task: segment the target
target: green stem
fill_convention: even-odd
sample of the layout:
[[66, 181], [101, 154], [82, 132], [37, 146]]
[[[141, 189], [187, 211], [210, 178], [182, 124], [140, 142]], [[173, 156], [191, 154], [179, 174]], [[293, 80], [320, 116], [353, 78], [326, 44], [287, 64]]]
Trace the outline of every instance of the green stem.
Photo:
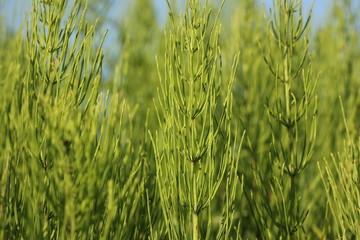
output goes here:
[[[296, 221], [295, 211], [296, 197], [296, 185], [294, 172], [296, 167], [294, 161], [295, 156], [294, 144], [295, 146], [293, 135], [293, 127], [289, 125], [287, 129], [288, 133], [289, 144], [290, 158], [287, 163], [288, 165], [289, 175], [291, 179], [290, 194], [290, 203], [289, 216], [290, 218], [288, 223], [288, 227], [286, 230], [286, 239], [291, 239], [291, 232], [294, 225]], [[290, 78], [290, 68], [289, 64], [291, 60], [289, 54], [289, 48], [293, 46], [286, 45], [284, 51], [285, 55], [284, 56], [284, 87], [285, 95], [286, 111], [286, 115], [287, 121], [291, 121], [290, 91], [291, 87]], [[286, 43], [291, 45], [291, 39], [289, 42], [287, 41], [289, 32], [288, 32], [290, 21], [289, 17], [289, 13], [285, 13], [285, 24], [286, 28], [285, 29]], [[285, 1], [285, 8], [287, 11], [289, 7], [288, 5], [288, 1]]]
[[[189, 65], [190, 79], [190, 83], [189, 114], [190, 114], [189, 119], [189, 123], [191, 131], [191, 149], [190, 154], [194, 154], [196, 149], [195, 142], [195, 132], [196, 130], [195, 121], [192, 117], [194, 113], [193, 105], [195, 100], [193, 95], [194, 93], [194, 83], [193, 62], [193, 55], [191, 55], [190, 58]], [[193, 207], [192, 211], [193, 231], [193, 240], [198, 240], [199, 238], [199, 215], [198, 211], [197, 186], [195, 167], [196, 162], [192, 162], [191, 165], [191, 172], [193, 184]], [[195, 155], [192, 155], [192, 161], [194, 156]]]
[[286, 111], [286, 116], [289, 121], [290, 115], [290, 94], [289, 96], [290, 88], [289, 70], [288, 61], [288, 54], [287, 52], [284, 60], [284, 64], [285, 86], [285, 93]]
[[193, 218], [193, 240], [198, 240], [199, 238], [199, 216], [197, 212], [193, 212], [192, 216]]
[[199, 213], [197, 209], [198, 208], [197, 204], [197, 184], [195, 174], [195, 164], [193, 161], [191, 168], [192, 175], [193, 179], [193, 210], [192, 214], [193, 226], [193, 240], [198, 240], [199, 238]]
[[[290, 228], [291, 228], [297, 223], [295, 222], [294, 222], [296, 218], [295, 213], [296, 209], [295, 205], [296, 199], [296, 185], [295, 176], [293, 175], [291, 175], [291, 182], [290, 199], [290, 225], [289, 223]], [[290, 237], [291, 232], [290, 232], [292, 229], [288, 229], [288, 234]]]

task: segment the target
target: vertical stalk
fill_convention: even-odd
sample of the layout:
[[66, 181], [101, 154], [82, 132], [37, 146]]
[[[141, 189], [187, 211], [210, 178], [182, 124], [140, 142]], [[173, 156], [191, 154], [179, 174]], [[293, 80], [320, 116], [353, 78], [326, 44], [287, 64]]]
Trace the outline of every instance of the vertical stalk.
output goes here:
[[[217, 21], [223, 1], [213, 23], [211, 19], [212, 15], [209, 5], [198, 0], [187, 0], [185, 12], [178, 23], [172, 18], [172, 26], [167, 37], [165, 60], [165, 76], [163, 81], [160, 76], [159, 109], [158, 113], [165, 121], [159, 120], [161, 133], [165, 140], [157, 138], [156, 141], [152, 140], [156, 154], [157, 182], [159, 186], [161, 204], [169, 238], [197, 240], [201, 238], [200, 225], [200, 217], [203, 210], [210, 207], [212, 201], [222, 182], [226, 173], [233, 164], [233, 159], [228, 153], [231, 146], [230, 141], [223, 140], [219, 133], [227, 127], [230, 122], [231, 93], [233, 82], [233, 77], [228, 81], [224, 97], [217, 88], [222, 85], [219, 42], [220, 26]], [[211, 226], [211, 219], [207, 219], [207, 226]], [[185, 219], [191, 221], [191, 223], [184, 221]], [[172, 7], [167, 0], [168, 6]], [[187, 230], [192, 228], [192, 232]]]
[[[311, 68], [307, 66], [308, 47], [305, 39], [304, 45], [299, 44], [308, 25], [311, 15], [308, 16], [305, 24], [303, 24], [302, 7], [302, 1], [289, 0], [279, 1], [274, 0], [274, 4], [277, 8], [274, 13], [270, 22], [271, 27], [268, 31], [272, 31], [277, 46], [277, 51], [271, 52], [269, 59], [273, 58], [277, 62], [275, 65], [280, 66], [281, 71], [273, 71], [273, 64], [268, 64], [276, 79], [275, 88], [278, 87], [279, 74], [283, 84], [282, 87], [283, 95], [275, 97], [280, 104], [273, 108], [269, 108], [270, 115], [279, 125], [279, 129], [272, 129], [274, 135], [279, 137], [273, 139], [274, 152], [276, 153], [275, 161], [282, 170], [280, 175], [274, 174], [275, 183], [270, 183], [270, 186], [273, 190], [273, 194], [284, 193], [278, 196], [274, 207], [270, 204], [267, 206], [271, 219], [280, 218], [279, 223], [275, 220], [274, 224], [279, 226], [280, 235], [284, 238], [291, 239], [296, 235], [299, 237], [301, 227], [304, 222], [307, 215], [307, 210], [300, 211], [300, 202], [298, 198], [298, 179], [301, 173], [306, 167], [308, 162], [312, 155], [312, 150], [314, 146], [314, 139], [308, 137], [308, 109], [312, 107], [316, 110], [316, 105], [311, 100], [316, 84], [316, 79], [312, 84], [311, 73]], [[303, 56], [296, 56], [300, 46], [305, 50]], [[316, 121], [313, 120], [310, 132], [316, 129]], [[295, 59], [299, 57], [303, 57], [299, 65]], [[302, 89], [297, 87], [301, 84], [293, 84], [293, 82], [303, 83]], [[308, 75], [298, 73], [307, 71]], [[302, 91], [302, 95], [295, 94]], [[302, 149], [302, 152], [298, 153], [298, 149]], [[285, 106], [281, 103], [285, 102]]]
[[192, 216], [193, 214], [193, 240], [198, 240], [199, 238], [199, 218], [198, 213], [194, 212], [193, 212]]
[[[284, 30], [285, 34], [285, 40], [286, 45], [284, 47], [284, 51], [285, 55], [283, 56], [284, 60], [284, 81], [285, 101], [286, 105], [285, 109], [286, 113], [286, 119], [291, 122], [292, 115], [291, 117], [290, 95], [291, 87], [290, 80], [291, 69], [289, 68], [289, 64], [291, 60], [289, 56], [289, 50], [293, 47], [291, 43], [292, 41], [289, 35], [289, 26], [291, 29], [291, 21], [289, 21], [289, 2], [285, 0], [285, 26]], [[294, 155], [294, 142], [293, 133], [294, 127], [291, 125], [286, 127], [289, 144], [289, 149], [290, 158], [288, 162], [289, 173], [290, 181], [290, 210], [289, 208], [290, 223], [286, 230], [287, 234], [287, 238], [290, 239], [291, 233], [291, 226], [296, 223], [292, 221], [295, 219], [296, 190], [296, 184], [294, 170], [295, 172]]]
[[[197, 186], [196, 177], [195, 166], [196, 162], [192, 161], [194, 162], [191, 162], [191, 170], [193, 194], [193, 202], [192, 206], [193, 206], [192, 212], [193, 230], [193, 240], [198, 240], [199, 232], [199, 214], [197, 210], [198, 205], [197, 194]], [[193, 59], [193, 55], [192, 53], [189, 57], [189, 62], [190, 84], [190, 91], [189, 112], [192, 117], [194, 113], [193, 107], [194, 99], [194, 86]], [[191, 131], [191, 146], [192, 152], [195, 148], [196, 150], [195, 141], [195, 132], [196, 130], [195, 119], [189, 118], [189, 123]], [[192, 49], [192, 42], [190, 42], [190, 45]]]
[[191, 167], [193, 179], [193, 191], [194, 197], [193, 201], [194, 201], [192, 216], [193, 226], [193, 240], [198, 240], [199, 238], [199, 214], [197, 210], [197, 184], [195, 176], [194, 165], [196, 163], [192, 163]]
[[[289, 163], [290, 191], [290, 210], [289, 214], [290, 218], [290, 223], [286, 230], [287, 234], [287, 238], [290, 239], [291, 231], [291, 226], [296, 223], [292, 223], [295, 218], [295, 212], [296, 190], [296, 177], [294, 173], [295, 169], [294, 160], [294, 144], [293, 131], [293, 126], [287, 126], [287, 135], [289, 143], [290, 165]], [[284, 88], [285, 92], [286, 112], [286, 119], [289, 120], [291, 119], [290, 92], [291, 90], [289, 74], [290, 74], [289, 64], [290, 58], [289, 60], [288, 45], [285, 50], [284, 65]], [[285, 24], [288, 25], [288, 16], [286, 13], [285, 20]], [[287, 33], [287, 26], [285, 31]]]
[[286, 51], [286, 57], [284, 59], [284, 73], [285, 77], [284, 82], [285, 98], [286, 108], [286, 118], [289, 119], [290, 119], [290, 98], [289, 94], [290, 90], [289, 74], [288, 59], [288, 54]]

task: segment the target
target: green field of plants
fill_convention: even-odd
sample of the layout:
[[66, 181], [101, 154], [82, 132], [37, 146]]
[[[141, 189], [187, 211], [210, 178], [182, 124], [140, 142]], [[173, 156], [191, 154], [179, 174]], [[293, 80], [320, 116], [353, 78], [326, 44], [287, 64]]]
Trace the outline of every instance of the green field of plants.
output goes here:
[[260, 1], [250, 0], [209, 1], [205, 0], [163, 0], [167, 7], [165, 20], [160, 22], [152, 0], [130, 0], [118, 20], [108, 13], [114, 6], [114, 0], [32, 0], [26, 19], [17, 30], [10, 27], [6, 8], [0, 7], [0, 239], [28, 240], [55, 239], [125, 239], [174, 240], [259, 239], [360, 239], [360, 0], [332, 0], [321, 24], [314, 22], [311, 9], [306, 9], [302, 0], [273, 0], [270, 9]]

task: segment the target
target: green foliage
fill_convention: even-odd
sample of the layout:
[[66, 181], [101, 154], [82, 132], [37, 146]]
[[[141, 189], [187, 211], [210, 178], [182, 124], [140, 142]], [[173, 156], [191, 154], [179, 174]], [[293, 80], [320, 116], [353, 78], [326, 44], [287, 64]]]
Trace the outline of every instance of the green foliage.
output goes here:
[[[345, 125], [347, 133], [347, 138], [344, 142], [344, 150], [336, 155], [331, 155], [332, 162], [325, 162], [325, 168], [318, 164], [320, 172], [322, 172], [321, 177], [324, 184], [328, 201], [329, 211], [334, 219], [331, 232], [335, 237], [346, 239], [358, 239], [360, 236], [360, 231], [358, 227], [360, 223], [359, 203], [360, 193], [359, 183], [360, 155], [359, 140], [352, 140], [346, 121], [343, 107], [342, 111], [344, 115]], [[346, 199], [346, 201], [342, 201], [342, 199]]]
[[[166, 34], [165, 73], [159, 76], [161, 84], [159, 91], [158, 115], [160, 126], [160, 130], [153, 139], [156, 160], [157, 182], [166, 228], [166, 234], [168, 239], [182, 239], [191, 238], [188, 234], [190, 230], [188, 222], [192, 222], [193, 239], [210, 238], [212, 221], [212, 212], [211, 205], [226, 174], [230, 175], [227, 184], [225, 193], [227, 197], [234, 198], [237, 190], [236, 172], [238, 160], [232, 150], [230, 121], [231, 117], [232, 95], [231, 91], [233, 83], [237, 60], [235, 59], [230, 81], [226, 86], [222, 86], [221, 61], [219, 42], [219, 36], [220, 28], [217, 22], [218, 13], [213, 23], [209, 6], [202, 6], [200, 1], [189, 1], [186, 5], [185, 13], [180, 18], [180, 22], [175, 21], [170, 10], [171, 22], [171, 28]], [[229, 218], [233, 217], [224, 209], [223, 223], [217, 238], [229, 235], [232, 226]], [[220, 87], [224, 87], [228, 90], [225, 98], [221, 100]], [[207, 220], [203, 221], [203, 213], [207, 209]], [[234, 199], [227, 199], [229, 205]]]
[[[274, 0], [272, 10], [263, 12], [260, 1], [208, 1], [204, 0], [166, 1], [169, 13], [166, 24], [157, 22], [154, 2], [150, 0], [131, 1], [124, 16], [118, 19], [107, 13], [117, 5], [115, 1], [74, 0], [33, 0], [28, 20], [20, 30], [10, 29], [0, 16], [0, 239], [304, 239], [356, 239], [360, 237], [359, 184], [360, 36], [356, 0], [333, 0], [327, 21], [320, 27], [311, 22], [311, 12], [304, 13], [302, 0]], [[106, 42], [108, 27], [117, 41]]]
[[[2, 144], [2, 187], [1, 236], [5, 239], [61, 239], [122, 238], [129, 235], [138, 236], [146, 229], [136, 223], [144, 220], [139, 206], [146, 207], [142, 174], [142, 147], [133, 145], [129, 128], [132, 124], [133, 110], [121, 103], [116, 80], [112, 91], [105, 94], [99, 93], [103, 57], [101, 45], [97, 49], [93, 58], [92, 44], [95, 26], [84, 21], [86, 10], [80, 11], [81, 3], [78, 1], [73, 3], [70, 13], [66, 13], [66, 1], [33, 1], [32, 19], [27, 30], [26, 42], [22, 43], [19, 37], [16, 43], [21, 49], [11, 56], [20, 58], [11, 68], [7, 68], [7, 78], [2, 80], [2, 85], [12, 94], [3, 94], [1, 113], [5, 122], [2, 127], [3, 136], [6, 136]], [[131, 215], [134, 222], [126, 223]]]
[[[307, 216], [308, 210], [303, 208], [299, 187], [299, 179], [312, 158], [316, 135], [316, 122], [317, 106], [315, 93], [316, 81], [312, 74], [311, 67], [307, 60], [308, 56], [307, 39], [303, 37], [310, 20], [310, 15], [304, 21], [302, 11], [302, 2], [293, 0], [274, 1], [275, 9], [270, 19], [269, 26], [269, 34], [275, 40], [275, 44], [269, 43], [270, 50], [268, 55], [263, 56], [275, 81], [275, 98], [273, 103], [267, 103], [272, 133], [271, 150], [269, 154], [269, 160], [273, 162], [273, 174], [270, 178], [268, 189], [262, 189], [265, 200], [264, 205], [272, 221], [279, 229], [279, 237], [290, 239], [294, 236], [301, 238], [300, 232]], [[263, 188], [266, 184], [266, 179], [259, 177], [258, 184]], [[270, 194], [274, 201], [273, 205], [268, 199]]]

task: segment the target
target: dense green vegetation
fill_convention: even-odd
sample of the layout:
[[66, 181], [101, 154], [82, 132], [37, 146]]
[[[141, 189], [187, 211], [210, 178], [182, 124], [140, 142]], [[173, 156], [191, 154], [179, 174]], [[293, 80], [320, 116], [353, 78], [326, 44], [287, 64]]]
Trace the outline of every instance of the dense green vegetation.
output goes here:
[[[360, 56], [359, 5], [357, 0], [333, 0], [326, 22], [319, 27], [311, 21], [311, 11], [304, 11], [302, 0], [274, 0], [271, 10], [262, 10], [261, 3], [251, 0], [204, 1], [200, 0], [186, 0], [184, 6], [178, 1], [166, 1], [169, 13], [165, 25], [157, 20], [152, 0], [130, 0], [126, 14], [121, 20], [107, 15], [113, 1], [57, 0], [33, 0], [28, 20], [18, 32], [7, 27], [3, 16], [0, 21], [0, 239], [313, 239], [360, 239]], [[115, 42], [104, 44], [107, 34], [106, 26], [117, 38]]]

